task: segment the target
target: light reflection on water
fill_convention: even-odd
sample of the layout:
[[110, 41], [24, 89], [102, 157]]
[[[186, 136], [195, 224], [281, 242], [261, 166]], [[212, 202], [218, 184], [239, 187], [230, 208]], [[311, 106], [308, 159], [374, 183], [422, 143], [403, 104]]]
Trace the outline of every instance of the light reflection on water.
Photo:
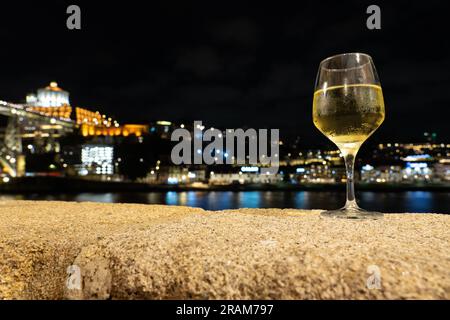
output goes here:
[[[125, 203], [139, 203], [156, 204], [179, 205], [203, 208], [209, 210], [217, 210], [243, 208], [287, 208], [310, 209], [335, 209], [343, 206], [345, 199], [345, 193], [333, 191], [292, 191], [287, 192], [279, 191], [246, 191], [242, 192], [222, 191], [193, 191], [179, 192], [169, 191], [171, 192], [95, 193], [65, 194], [54, 194], [2, 195], [0, 199], [41, 200], [86, 201], [114, 203], [120, 202]], [[360, 206], [366, 209], [384, 212], [425, 212], [450, 213], [450, 194], [443, 192], [412, 191], [408, 192], [364, 192], [356, 193]]]

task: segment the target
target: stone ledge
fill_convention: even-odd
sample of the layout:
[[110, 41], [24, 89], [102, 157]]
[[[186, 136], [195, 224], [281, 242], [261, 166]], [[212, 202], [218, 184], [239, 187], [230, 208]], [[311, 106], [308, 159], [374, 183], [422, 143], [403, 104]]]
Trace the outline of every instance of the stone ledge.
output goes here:
[[[389, 214], [383, 220], [370, 221], [337, 220], [321, 218], [317, 211], [268, 209], [247, 209], [213, 212], [195, 208], [147, 205], [16, 201], [0, 203], [0, 298], [7, 299], [341, 299], [450, 299], [450, 216], [435, 214]], [[83, 283], [82, 290], [66, 289], [67, 268], [74, 264], [81, 269]], [[381, 279], [381, 289], [368, 289], [366, 283], [372, 267], [379, 268]]]

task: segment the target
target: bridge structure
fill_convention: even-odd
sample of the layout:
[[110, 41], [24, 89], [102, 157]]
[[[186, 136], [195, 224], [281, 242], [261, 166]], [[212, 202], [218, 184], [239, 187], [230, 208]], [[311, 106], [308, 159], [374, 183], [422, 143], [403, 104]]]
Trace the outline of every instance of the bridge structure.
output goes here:
[[16, 104], [0, 100], [0, 115], [7, 117], [8, 121], [4, 132], [3, 139], [0, 139], [0, 164], [5, 172], [14, 177], [23, 175], [25, 167], [24, 152], [22, 144], [24, 138], [36, 140], [36, 145], [40, 145], [44, 139], [48, 141], [53, 141], [57, 138], [73, 132], [77, 126], [74, 120], [56, 117], [51, 117], [43, 113], [38, 112], [31, 107], [25, 104]]

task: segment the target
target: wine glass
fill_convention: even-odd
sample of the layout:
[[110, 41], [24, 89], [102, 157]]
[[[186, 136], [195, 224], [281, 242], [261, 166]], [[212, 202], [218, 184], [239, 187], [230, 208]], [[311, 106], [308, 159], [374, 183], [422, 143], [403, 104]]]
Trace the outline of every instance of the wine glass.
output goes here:
[[385, 115], [384, 101], [382, 91], [377, 73], [371, 57], [362, 53], [347, 53], [329, 57], [321, 62], [316, 80], [313, 104], [313, 119], [315, 126], [339, 148], [345, 160], [347, 180], [346, 203], [342, 209], [321, 212], [325, 216], [343, 218], [376, 218], [383, 217], [382, 213], [366, 211], [358, 207], [355, 199], [354, 182], [354, 166], [356, 154], [363, 143], [383, 122]]

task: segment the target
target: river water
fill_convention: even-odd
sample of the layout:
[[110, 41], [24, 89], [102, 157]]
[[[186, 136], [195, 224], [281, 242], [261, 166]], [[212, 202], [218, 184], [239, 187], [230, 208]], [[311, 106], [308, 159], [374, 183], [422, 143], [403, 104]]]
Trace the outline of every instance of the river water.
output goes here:
[[[37, 200], [87, 201], [113, 203], [135, 203], [179, 205], [203, 208], [209, 210], [217, 210], [243, 208], [287, 208], [310, 209], [335, 209], [343, 206], [345, 197], [344, 192], [330, 191], [241, 191], [237, 192], [227, 191], [198, 191], [172, 192], [135, 192], [131, 193], [123, 192], [117, 193], [43, 194], [11, 195], [2, 195], [0, 199]], [[386, 212], [429, 212], [450, 214], [450, 193], [446, 192], [413, 191], [405, 192], [374, 192], [364, 191], [357, 193], [358, 204], [365, 209]]]

